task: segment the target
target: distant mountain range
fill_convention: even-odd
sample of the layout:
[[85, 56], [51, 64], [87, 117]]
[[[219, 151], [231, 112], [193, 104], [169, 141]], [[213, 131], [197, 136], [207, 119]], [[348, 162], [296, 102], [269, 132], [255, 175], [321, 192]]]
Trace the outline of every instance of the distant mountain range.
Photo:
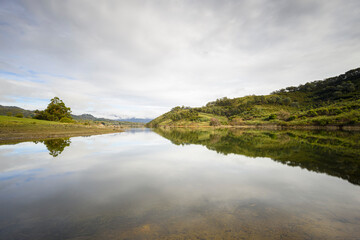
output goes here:
[[[72, 114], [73, 119], [78, 120], [82, 120], [103, 121], [115, 121], [126, 122], [143, 123], [147, 123], [151, 121], [153, 119], [149, 118], [127, 118], [115, 119], [99, 118], [92, 116], [94, 115], [88, 114], [74, 115]], [[0, 105], [0, 115], [9, 115], [14, 116], [17, 114], [21, 114], [25, 117], [33, 117], [35, 113], [35, 111], [23, 109], [19, 107], [13, 106], [4, 106]]]
[[153, 120], [152, 118], [125, 118], [123, 119], [116, 119], [116, 121], [122, 121], [120, 122], [124, 121], [129, 122], [144, 123], [147, 123]]

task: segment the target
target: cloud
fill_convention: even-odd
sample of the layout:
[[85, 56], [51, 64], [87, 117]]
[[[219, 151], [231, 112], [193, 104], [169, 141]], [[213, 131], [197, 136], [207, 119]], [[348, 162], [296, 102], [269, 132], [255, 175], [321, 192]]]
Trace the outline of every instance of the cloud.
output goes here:
[[[0, 77], [1, 89], [0, 104], [22, 105], [26, 103], [15, 100], [25, 96], [31, 106], [31, 99], [48, 99], [58, 96], [77, 113], [91, 112], [95, 115], [124, 115], [142, 117], [155, 117], [177, 105], [199, 106], [223, 96], [236, 97], [253, 94], [266, 94], [277, 89], [339, 74], [352, 68], [359, 67], [360, 57], [360, 28], [356, 27], [360, 21], [360, 2], [356, 0], [342, 1], [337, 0], [319, 1], [300, 0], [296, 1], [279, 0], [275, 1], [178, 1], [174, 0], [140, 1], [53, 1], [9, 1], [0, 2]], [[34, 107], [44, 107], [39, 104], [34, 100]]]

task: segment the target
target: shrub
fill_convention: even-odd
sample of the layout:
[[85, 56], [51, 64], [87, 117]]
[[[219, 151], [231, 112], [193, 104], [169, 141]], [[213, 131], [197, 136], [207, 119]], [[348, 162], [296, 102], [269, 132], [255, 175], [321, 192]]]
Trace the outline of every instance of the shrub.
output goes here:
[[278, 112], [277, 115], [280, 120], [286, 120], [290, 117], [290, 113], [286, 111], [282, 110]]
[[243, 122], [244, 121], [240, 118], [232, 118], [230, 124], [231, 125], [235, 126], [236, 125], [241, 125]]
[[65, 123], [71, 123], [75, 122], [71, 119], [67, 117], [64, 117], [60, 119], [60, 122]]
[[14, 116], [18, 118], [23, 118], [24, 117], [22, 113], [18, 113]]
[[339, 97], [343, 95], [342, 91], [335, 91], [334, 94], [335, 97]]
[[306, 116], [310, 117], [314, 117], [318, 115], [314, 110], [309, 110], [306, 114]]
[[206, 118], [200, 118], [196, 120], [199, 122], [207, 122], [208, 119]]
[[211, 118], [210, 121], [210, 126], [220, 126], [220, 121], [219, 120], [215, 118]]
[[332, 115], [338, 115], [342, 113], [343, 111], [339, 108], [333, 108], [329, 110], [329, 114]]
[[169, 116], [172, 121], [177, 121], [181, 119], [181, 115], [177, 113], [170, 113], [170, 116]]
[[277, 118], [277, 115], [275, 114], [271, 114], [270, 116], [269, 114], [268, 120], [273, 120]]
[[290, 116], [287, 120], [288, 121], [292, 121], [296, 119], [298, 117], [295, 115]]
[[229, 124], [227, 120], [223, 120], [225, 121], [221, 121], [220, 124], [223, 125], [228, 125]]
[[289, 105], [292, 107], [300, 108], [298, 107], [300, 106], [298, 102], [293, 102]]
[[329, 120], [324, 118], [319, 118], [321, 119], [314, 119], [313, 122], [316, 126], [317, 125], [324, 126], [329, 124]]
[[329, 112], [327, 108], [323, 108], [321, 109], [317, 109], [316, 112], [318, 115], [329, 115]]
[[272, 114], [267, 117], [262, 120], [266, 121], [273, 120], [277, 118], [277, 115], [276, 114]]
[[285, 97], [287, 98], [282, 99], [282, 104], [285, 105], [289, 105], [291, 103], [291, 99], [289, 97]]

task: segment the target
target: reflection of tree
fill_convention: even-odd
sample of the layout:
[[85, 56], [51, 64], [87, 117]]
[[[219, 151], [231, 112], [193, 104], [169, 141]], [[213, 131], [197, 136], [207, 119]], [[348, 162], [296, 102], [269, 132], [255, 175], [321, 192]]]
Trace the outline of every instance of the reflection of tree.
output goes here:
[[41, 141], [35, 141], [35, 143], [41, 142], [42, 143], [46, 146], [49, 152], [49, 154], [53, 156], [54, 157], [56, 157], [62, 153], [65, 148], [66, 147], [70, 146], [70, 144], [71, 142], [69, 138], [66, 138], [62, 139], [53, 139]]
[[257, 131], [253, 130], [247, 131], [243, 131], [234, 129], [202, 130], [174, 129], [159, 129], [154, 130], [160, 135], [172, 141], [172, 143], [179, 145], [188, 144], [199, 144], [205, 146], [209, 149], [226, 155], [230, 153], [239, 154], [251, 157], [267, 157], [290, 166], [298, 166], [312, 171], [324, 173], [345, 179], [354, 184], [360, 185], [360, 134], [356, 133], [336, 131], [331, 132], [321, 131]]

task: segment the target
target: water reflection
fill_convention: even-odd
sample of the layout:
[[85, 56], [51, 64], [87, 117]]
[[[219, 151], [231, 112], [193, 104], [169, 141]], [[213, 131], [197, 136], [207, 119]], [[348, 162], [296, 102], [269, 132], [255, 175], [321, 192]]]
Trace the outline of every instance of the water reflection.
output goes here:
[[46, 147], [48, 150], [50, 155], [54, 157], [56, 157], [60, 155], [64, 150], [66, 147], [70, 146], [71, 143], [70, 138], [63, 138], [59, 139], [52, 139], [46, 140], [34, 141], [35, 144], [39, 143], [43, 143]]
[[[205, 132], [201, 133], [167, 132], [162, 134], [180, 134], [172, 140], [181, 145], [170, 144], [169, 140], [147, 130], [71, 139], [71, 146], [58, 157], [62, 161], [54, 161], [42, 144], [35, 144], [31, 142], [0, 146], [0, 239], [38, 239], [235, 239], [356, 239], [360, 234], [360, 187], [342, 179], [296, 167], [291, 167], [265, 157], [252, 158], [258, 155], [256, 148], [262, 154], [273, 153], [271, 139], [278, 141], [280, 152], [276, 154], [281, 161], [290, 155], [284, 151], [305, 150], [301, 147], [292, 149], [287, 147], [293, 137], [278, 133], [243, 133], [235, 151], [232, 143], [218, 140], [225, 136], [233, 137], [241, 134], [225, 132], [217, 134]], [[212, 143], [206, 147], [222, 152], [217, 153], [197, 144], [191, 144], [185, 139]], [[229, 154], [233, 152], [248, 152], [248, 157], [243, 154]], [[245, 142], [258, 139], [258, 144]], [[298, 153], [305, 159], [307, 153]], [[347, 143], [354, 143], [351, 136]]]
[[345, 179], [354, 184], [360, 185], [360, 134], [355, 132], [330, 131], [269, 131], [230, 129], [207, 129], [197, 130], [189, 129], [160, 128], [153, 130], [160, 135], [168, 139], [173, 143], [177, 145], [192, 144], [199, 144], [205, 146], [209, 149], [226, 155], [230, 153], [239, 154], [251, 157], [268, 157], [274, 160], [290, 166], [298, 166], [312, 171], [319, 172]]

